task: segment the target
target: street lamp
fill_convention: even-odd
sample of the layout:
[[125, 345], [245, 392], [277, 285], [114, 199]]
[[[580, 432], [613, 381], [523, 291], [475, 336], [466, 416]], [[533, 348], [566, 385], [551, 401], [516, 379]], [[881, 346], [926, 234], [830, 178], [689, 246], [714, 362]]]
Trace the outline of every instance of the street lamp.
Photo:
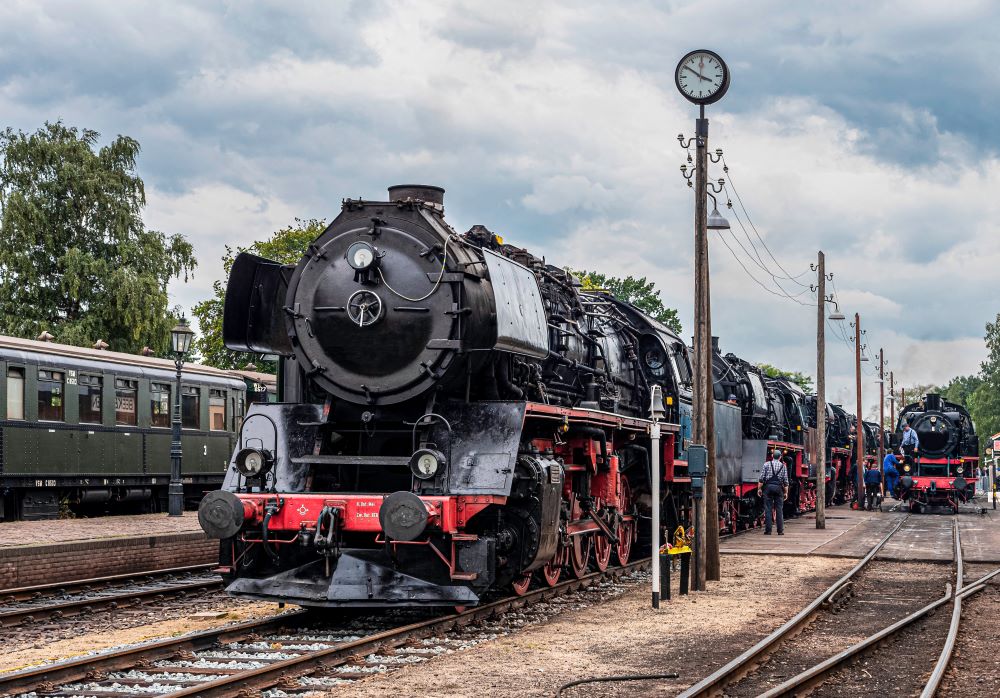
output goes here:
[[171, 477], [168, 489], [168, 511], [170, 516], [182, 516], [184, 507], [184, 491], [181, 477], [182, 457], [181, 432], [181, 379], [185, 356], [189, 351], [194, 333], [188, 325], [186, 318], [182, 315], [178, 323], [171, 331], [171, 344], [176, 370], [176, 382], [175, 401], [172, 422], [171, 461]]

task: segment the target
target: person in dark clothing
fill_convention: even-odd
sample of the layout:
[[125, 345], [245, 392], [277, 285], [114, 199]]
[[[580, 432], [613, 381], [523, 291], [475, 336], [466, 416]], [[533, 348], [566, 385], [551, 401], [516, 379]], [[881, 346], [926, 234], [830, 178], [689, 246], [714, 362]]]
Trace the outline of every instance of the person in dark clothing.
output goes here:
[[869, 511], [874, 511], [882, 486], [881, 475], [874, 463], [871, 463], [864, 475], [864, 479], [866, 490], [867, 500], [865, 508]]
[[764, 500], [765, 518], [765, 535], [770, 535], [772, 528], [772, 512], [776, 523], [778, 535], [783, 535], [783, 502], [787, 497], [789, 482], [786, 465], [782, 460], [782, 454], [781, 450], [775, 450], [772, 455], [772, 459], [763, 465], [757, 488], [758, 496], [762, 496]]
[[894, 499], [897, 498], [895, 493], [899, 475], [898, 468], [901, 464], [894, 453], [888, 451], [883, 462], [883, 470], [885, 485], [885, 492], [892, 495]]

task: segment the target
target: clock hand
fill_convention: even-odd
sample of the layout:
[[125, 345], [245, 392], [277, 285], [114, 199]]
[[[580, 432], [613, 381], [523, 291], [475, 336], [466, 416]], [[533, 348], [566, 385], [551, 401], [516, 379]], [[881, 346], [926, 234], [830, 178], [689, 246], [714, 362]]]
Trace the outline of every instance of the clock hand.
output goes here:
[[704, 81], [709, 81], [709, 78], [707, 78], [695, 71], [691, 68], [686, 65], [682, 67], [688, 70], [691, 72], [701, 80]]

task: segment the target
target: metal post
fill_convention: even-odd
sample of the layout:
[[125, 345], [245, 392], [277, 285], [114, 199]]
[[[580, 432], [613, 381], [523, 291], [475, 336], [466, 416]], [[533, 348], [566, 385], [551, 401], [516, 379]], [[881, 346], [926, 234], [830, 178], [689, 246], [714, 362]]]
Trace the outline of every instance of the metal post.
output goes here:
[[[712, 377], [711, 332], [708, 325], [707, 284], [707, 155], [708, 123], [703, 104], [700, 108], [700, 116], [696, 121], [695, 226], [695, 347], [696, 368], [693, 419], [694, 442], [708, 446], [707, 432], [709, 410], [714, 406]], [[708, 498], [714, 495], [706, 488], [706, 496], [694, 501], [694, 516], [695, 572], [692, 586], [696, 590], [704, 590], [706, 578], [706, 528], [709, 524], [706, 505]]]
[[856, 485], [857, 499], [859, 508], [863, 507], [864, 475], [863, 469], [864, 459], [864, 430], [862, 420], [862, 393], [861, 370], [861, 336], [860, 315], [856, 312], [855, 320], [856, 366], [856, 403], [857, 415], [856, 438], [856, 458], [857, 480]]
[[885, 451], [884, 444], [885, 440], [884, 409], [885, 398], [884, 389], [884, 349], [880, 347], [879, 356], [879, 376], [880, 380], [879, 389], [880, 398], [879, 405], [879, 434], [878, 465], [881, 474], [883, 494], [885, 492], [885, 475], [883, 465], [885, 457]]
[[171, 461], [171, 477], [168, 489], [168, 510], [169, 516], [182, 516], [184, 507], [184, 493], [182, 479], [181, 410], [181, 379], [183, 363], [183, 357], [179, 357], [175, 359], [176, 373], [176, 394], [172, 422]]
[[998, 457], [994, 456], [989, 472], [989, 482], [990, 498], [992, 502], [992, 507], [995, 511], [996, 507], [996, 472]]
[[650, 426], [651, 448], [651, 510], [651, 529], [651, 545], [652, 608], [659, 609], [660, 593], [660, 486], [661, 472], [660, 424], [655, 419]]
[[826, 411], [825, 388], [825, 305], [826, 301], [825, 290], [825, 254], [819, 250], [817, 264], [818, 284], [817, 353], [816, 435], [816, 520], [815, 525], [817, 529], [825, 529], [826, 467]]

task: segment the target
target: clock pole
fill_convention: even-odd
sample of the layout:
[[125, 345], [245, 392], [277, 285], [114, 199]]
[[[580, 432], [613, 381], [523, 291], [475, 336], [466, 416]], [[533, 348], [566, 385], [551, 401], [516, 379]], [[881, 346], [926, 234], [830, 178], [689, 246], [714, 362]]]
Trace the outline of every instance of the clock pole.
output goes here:
[[705, 444], [708, 459], [703, 498], [696, 500], [695, 515], [695, 589], [706, 590], [706, 580], [718, 580], [720, 576], [719, 551], [718, 500], [715, 449], [713, 359], [710, 294], [709, 255], [707, 231], [707, 211], [708, 123], [704, 105], [699, 105], [699, 117], [696, 121], [695, 184], [695, 352], [698, 365], [698, 381], [700, 388], [696, 394], [699, 403], [695, 410], [694, 438], [696, 443]]
[[[695, 199], [695, 288], [694, 311], [695, 320], [694, 345], [695, 370], [692, 421], [694, 444], [705, 445], [707, 459], [702, 491], [695, 485], [696, 475], [692, 473], [692, 501], [694, 532], [694, 590], [705, 590], [707, 580], [720, 580], [718, 482], [717, 478], [714, 416], [713, 346], [711, 316], [708, 235], [709, 224], [707, 208], [708, 188], [708, 120], [705, 115], [705, 105], [717, 102], [728, 90], [730, 82], [728, 67], [718, 54], [707, 50], [695, 50], [685, 55], [678, 64], [675, 74], [675, 84], [684, 97], [699, 106], [695, 137], [696, 150], [694, 179]], [[714, 211], [712, 228], [729, 228], [728, 223]]]

